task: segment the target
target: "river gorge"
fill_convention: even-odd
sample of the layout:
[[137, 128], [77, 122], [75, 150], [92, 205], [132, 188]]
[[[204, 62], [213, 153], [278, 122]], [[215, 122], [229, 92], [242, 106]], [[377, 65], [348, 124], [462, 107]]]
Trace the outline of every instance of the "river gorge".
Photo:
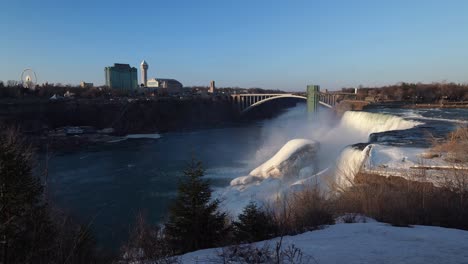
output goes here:
[[[49, 192], [54, 202], [85, 223], [91, 223], [99, 244], [116, 250], [127, 237], [129, 228], [138, 212], [145, 211], [152, 222], [164, 222], [168, 206], [176, 194], [178, 180], [188, 161], [193, 157], [203, 162], [206, 177], [211, 180], [214, 195], [222, 200], [223, 208], [233, 215], [240, 211], [250, 200], [263, 200], [296, 184], [318, 178], [313, 174], [341, 164], [350, 164], [359, 159], [359, 152], [370, 143], [385, 149], [384, 153], [395, 153], [386, 162], [395, 164], [404, 157], [407, 150], [421, 152], [430, 146], [428, 135], [441, 139], [461, 124], [467, 124], [468, 109], [405, 109], [377, 107], [361, 112], [348, 112], [340, 119], [327, 109], [320, 109], [318, 116], [308, 117], [305, 104], [298, 104], [274, 118], [253, 122], [233, 123], [222, 128], [204, 129], [186, 132], [172, 132], [146, 137], [136, 136], [123, 140], [85, 148], [81, 150], [55, 153], [49, 160]], [[298, 174], [294, 178], [269, 177], [240, 185], [231, 183], [234, 179], [250, 175], [261, 165], [273, 157], [289, 140], [302, 139], [320, 143], [315, 164], [302, 164]]]

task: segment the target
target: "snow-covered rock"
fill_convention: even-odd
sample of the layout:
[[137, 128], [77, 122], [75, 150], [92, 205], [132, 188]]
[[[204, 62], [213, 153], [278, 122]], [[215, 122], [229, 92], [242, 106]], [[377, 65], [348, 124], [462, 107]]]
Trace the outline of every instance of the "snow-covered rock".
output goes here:
[[305, 166], [311, 163], [313, 159], [314, 159], [319, 147], [318, 143], [314, 141], [305, 139], [293, 139], [286, 143], [274, 156], [264, 163], [250, 172], [250, 175], [263, 178], [276, 177], [285, 177], [293, 175], [298, 176], [300, 170]]

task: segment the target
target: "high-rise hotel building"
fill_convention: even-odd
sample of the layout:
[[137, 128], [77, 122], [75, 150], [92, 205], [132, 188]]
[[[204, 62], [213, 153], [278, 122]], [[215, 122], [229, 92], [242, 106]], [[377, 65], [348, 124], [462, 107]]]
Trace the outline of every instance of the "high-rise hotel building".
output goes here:
[[105, 67], [105, 81], [107, 86], [113, 89], [124, 89], [122, 90], [137, 89], [138, 85], [137, 69], [134, 67], [130, 67], [130, 64], [125, 64], [115, 63], [114, 66]]

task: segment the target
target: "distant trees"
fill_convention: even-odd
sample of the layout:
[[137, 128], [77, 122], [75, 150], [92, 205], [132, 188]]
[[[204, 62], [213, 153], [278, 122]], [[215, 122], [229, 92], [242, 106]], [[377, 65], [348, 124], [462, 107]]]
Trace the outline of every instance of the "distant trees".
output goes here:
[[223, 239], [227, 231], [225, 226], [226, 220], [226, 214], [219, 211], [219, 200], [215, 199], [211, 199], [212, 192], [208, 181], [203, 179], [204, 171], [200, 162], [192, 160], [188, 167], [184, 172], [184, 177], [179, 184], [177, 197], [169, 211], [169, 218], [165, 225], [165, 234], [168, 242], [177, 254], [183, 253], [200, 249], [218, 246]]
[[8, 80], [7, 82], [7, 86], [10, 87], [18, 86], [19, 84], [19, 82], [15, 80]]
[[[376, 98], [378, 100], [386, 100], [405, 101], [419, 103], [437, 103], [441, 100], [448, 101], [461, 101], [468, 100], [468, 84], [442, 83], [432, 83], [428, 84], [418, 83], [408, 83], [402, 82], [398, 84], [380, 87], [359, 87], [358, 94], [360, 98], [368, 96]], [[343, 91], [348, 91], [348, 88], [343, 88]]]
[[45, 83], [36, 86], [34, 90], [24, 89], [20, 82], [13, 80], [9, 80], [6, 84], [0, 81], [0, 98], [22, 98], [26, 97], [41, 98], [49, 98], [55, 95], [63, 96], [67, 91], [74, 94], [77, 98], [87, 98], [91, 99], [93, 98], [114, 96], [115, 97], [124, 97], [132, 94], [128, 91], [123, 91], [106, 87], [88, 87], [82, 88], [82, 87], [69, 84], [53, 83]]

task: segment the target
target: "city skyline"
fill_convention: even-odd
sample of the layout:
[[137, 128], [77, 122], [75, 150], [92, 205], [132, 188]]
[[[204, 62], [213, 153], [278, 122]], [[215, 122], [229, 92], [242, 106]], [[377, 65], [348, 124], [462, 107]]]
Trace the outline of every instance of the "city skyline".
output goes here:
[[219, 87], [232, 86], [290, 90], [305, 89], [306, 84], [315, 83], [333, 89], [361, 85], [383, 85], [401, 82], [432, 82], [439, 81], [468, 82], [467, 66], [468, 60], [468, 17], [464, 15], [468, 7], [467, 1], [393, 1], [389, 3], [375, 3], [371, 1], [314, 1], [283, 2], [279, 1], [237, 1], [233, 4], [219, 1], [173, 1], [169, 3], [160, 1], [118, 2], [81, 1], [76, 3], [57, 1], [27, 1], [13, 1], [2, 9], [0, 29], [5, 40], [0, 45], [0, 81], [18, 80], [23, 68], [33, 68], [38, 74], [39, 82], [67, 83], [76, 84], [83, 81], [101, 85], [105, 83], [103, 68], [114, 63], [126, 63], [138, 68], [143, 59], [149, 63], [148, 77], [165, 76], [179, 80], [187, 86], [207, 85], [214, 79]]

